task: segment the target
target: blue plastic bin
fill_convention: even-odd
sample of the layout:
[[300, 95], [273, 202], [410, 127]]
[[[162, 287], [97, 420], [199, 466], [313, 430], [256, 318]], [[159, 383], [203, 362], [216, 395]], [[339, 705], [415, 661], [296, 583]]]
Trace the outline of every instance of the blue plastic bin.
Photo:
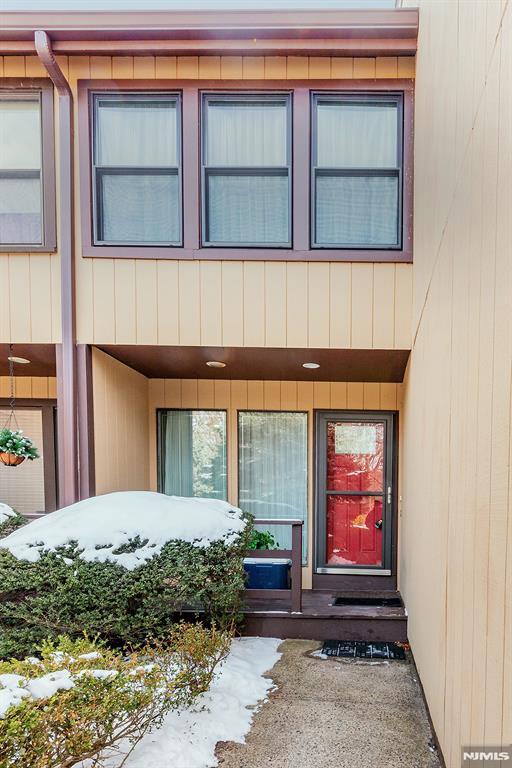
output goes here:
[[246, 558], [244, 561], [244, 568], [248, 576], [246, 587], [249, 589], [289, 589], [289, 571], [291, 563], [290, 559]]

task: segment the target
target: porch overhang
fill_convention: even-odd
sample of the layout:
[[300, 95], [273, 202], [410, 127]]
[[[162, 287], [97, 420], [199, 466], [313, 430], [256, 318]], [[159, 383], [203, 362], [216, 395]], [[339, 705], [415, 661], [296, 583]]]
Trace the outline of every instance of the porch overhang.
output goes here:
[[40, 12], [7, 12], [2, 15], [2, 29], [0, 33], [0, 53], [29, 55], [35, 52], [33, 40], [35, 30], [44, 29], [51, 37], [55, 54], [100, 55], [115, 50], [117, 55], [145, 54], [150, 55], [167, 54], [195, 55], [208, 54], [259, 55], [286, 54], [327, 56], [336, 55], [363, 56], [392, 55], [414, 55], [417, 47], [418, 9], [390, 9], [386, 10], [323, 10], [290, 12], [261, 10], [231, 11], [112, 11]]
[[[253, 347], [159, 346], [135, 345], [95, 345], [107, 354], [150, 378], [264, 380], [374, 382], [401, 383], [403, 379], [410, 351], [406, 350], [386, 349], [269, 348]], [[217, 361], [225, 363], [225, 367], [213, 368], [206, 365], [207, 361]], [[302, 365], [309, 362], [319, 363], [319, 369], [306, 369]]]
[[15, 377], [52, 377], [56, 376], [56, 344], [37, 344], [33, 343], [17, 344], [10, 345], [6, 343], [0, 343], [0, 376], [9, 376], [9, 370], [8, 356], [11, 355], [29, 360], [31, 362], [27, 365], [15, 365]]

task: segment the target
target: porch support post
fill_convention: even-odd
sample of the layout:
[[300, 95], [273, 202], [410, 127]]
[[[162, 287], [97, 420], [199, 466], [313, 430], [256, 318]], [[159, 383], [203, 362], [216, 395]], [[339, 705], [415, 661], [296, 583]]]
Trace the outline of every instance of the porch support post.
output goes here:
[[79, 499], [76, 354], [75, 285], [73, 198], [74, 177], [73, 170], [73, 96], [69, 85], [53, 54], [50, 39], [44, 30], [36, 30], [34, 40], [37, 54], [58, 92], [59, 140], [59, 227], [58, 238], [61, 278], [61, 344], [57, 348], [58, 430], [59, 506], [65, 506], [75, 502]]
[[292, 555], [291, 578], [291, 606], [293, 612], [302, 612], [302, 529], [303, 525], [301, 520], [300, 522], [293, 522], [292, 527]]
[[78, 419], [79, 467], [79, 487], [80, 499], [88, 498], [95, 495], [95, 468], [94, 435], [93, 389], [92, 376], [92, 355], [91, 346], [84, 344], [77, 344]]

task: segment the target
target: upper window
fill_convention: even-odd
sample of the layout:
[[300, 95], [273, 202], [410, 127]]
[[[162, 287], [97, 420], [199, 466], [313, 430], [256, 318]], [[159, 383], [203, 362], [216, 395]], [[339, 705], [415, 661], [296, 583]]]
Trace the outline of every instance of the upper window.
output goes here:
[[216, 95], [210, 94], [203, 97], [202, 165], [203, 169], [203, 245], [213, 246], [272, 247], [291, 247], [291, 217], [290, 213], [291, 185], [290, 95], [258, 94]]
[[54, 196], [53, 181], [52, 91], [47, 87], [44, 91], [40, 89], [8, 90], [0, 91], [0, 246], [4, 250], [11, 248], [15, 250], [51, 249], [55, 247]]
[[99, 245], [144, 245], [163, 246], [180, 245], [182, 238], [181, 190], [180, 103], [178, 94], [150, 93], [132, 93], [120, 94], [104, 93], [94, 95], [93, 172], [94, 227], [95, 243]]
[[314, 94], [313, 99], [312, 189], [312, 247], [338, 248], [401, 249], [402, 151], [402, 96], [398, 94], [344, 94]]

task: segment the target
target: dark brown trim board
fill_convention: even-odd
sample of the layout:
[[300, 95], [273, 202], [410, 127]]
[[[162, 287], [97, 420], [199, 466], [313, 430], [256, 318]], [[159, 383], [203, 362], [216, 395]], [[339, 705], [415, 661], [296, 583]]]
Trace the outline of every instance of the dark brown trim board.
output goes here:
[[[105, 258], [231, 260], [412, 262], [413, 212], [413, 137], [414, 81], [407, 79], [383, 79], [379, 80], [239, 80], [84, 80], [78, 82], [78, 114], [82, 242], [82, 256]], [[403, 126], [402, 247], [398, 249], [310, 248], [310, 173], [311, 113], [310, 96], [312, 92], [319, 93], [348, 92], [395, 94], [403, 97]], [[229, 93], [234, 91], [244, 93], [273, 92], [291, 94], [293, 118], [292, 207], [292, 247], [200, 247], [200, 210], [201, 186], [199, 168], [200, 146], [200, 99], [202, 94], [210, 92]], [[94, 245], [91, 164], [91, 94], [98, 91], [125, 92], [178, 91], [182, 97], [183, 147], [183, 246], [160, 247], [119, 245]]]
[[[57, 401], [53, 399], [32, 399], [24, 398], [16, 400], [16, 409], [25, 410], [40, 409], [42, 416], [42, 427], [43, 441], [42, 450], [44, 458], [44, 476], [45, 512], [53, 512], [57, 507], [57, 478], [56, 455], [56, 409]], [[9, 399], [0, 397], [0, 407], [4, 408], [10, 405]]]
[[90, 345], [77, 344], [77, 375], [78, 433], [79, 467], [79, 485], [80, 499], [88, 498], [95, 495], [95, 464], [94, 431], [93, 388], [92, 377], [92, 354]]
[[50, 79], [40, 78], [1, 78], [0, 83], [0, 92], [21, 93], [31, 92], [40, 93], [41, 103], [41, 183], [42, 205], [42, 244], [10, 244], [0, 245], [0, 252], [14, 253], [19, 252], [27, 253], [36, 252], [52, 252], [56, 250], [57, 243], [56, 236], [56, 202], [54, 122], [53, 85]]
[[[288, 348], [161, 346], [126, 345], [96, 345], [104, 352], [150, 378], [179, 378], [263, 380], [390, 382], [402, 383], [409, 355], [409, 350], [304, 349]], [[206, 361], [220, 361], [226, 363], [226, 367], [218, 369], [206, 366]], [[312, 370], [303, 368], [303, 362], [319, 362], [320, 368]]]

